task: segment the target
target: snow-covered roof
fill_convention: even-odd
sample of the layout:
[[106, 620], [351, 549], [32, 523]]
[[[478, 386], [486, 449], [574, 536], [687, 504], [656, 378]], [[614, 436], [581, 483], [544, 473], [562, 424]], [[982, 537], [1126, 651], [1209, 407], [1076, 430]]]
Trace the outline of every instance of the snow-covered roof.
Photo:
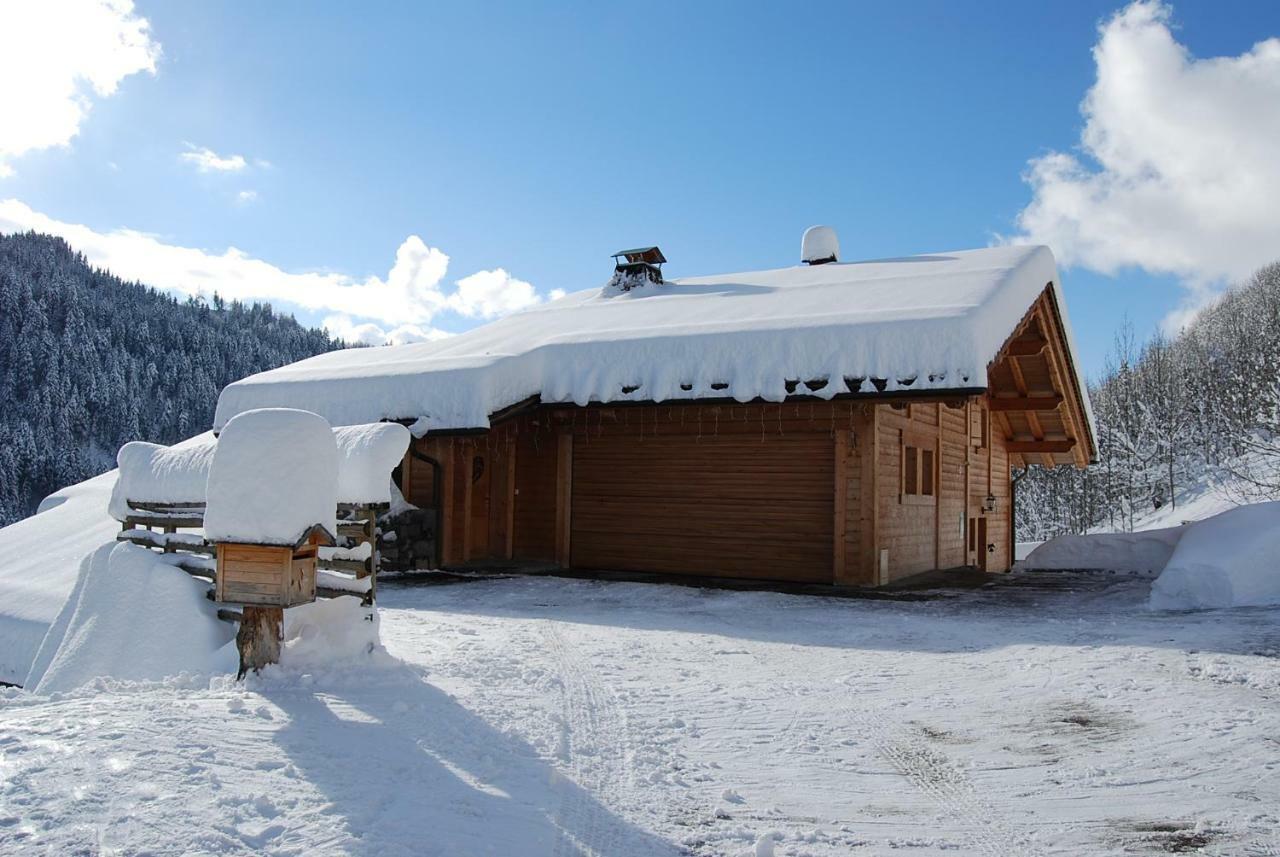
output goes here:
[[216, 407], [215, 429], [239, 413], [259, 407], [291, 407], [317, 412], [335, 425], [424, 417], [430, 430], [488, 427], [490, 414], [536, 395], [544, 402], [577, 404], [731, 397], [739, 401], [785, 399], [788, 381], [828, 380], [811, 394], [827, 399], [843, 393], [876, 391], [870, 379], [883, 380], [886, 391], [978, 389], [987, 387], [987, 366], [1042, 291], [1059, 280], [1052, 252], [1044, 246], [1006, 246], [908, 257], [676, 279], [623, 291], [607, 287], [584, 290], [441, 341], [331, 352], [247, 378], [225, 388]]

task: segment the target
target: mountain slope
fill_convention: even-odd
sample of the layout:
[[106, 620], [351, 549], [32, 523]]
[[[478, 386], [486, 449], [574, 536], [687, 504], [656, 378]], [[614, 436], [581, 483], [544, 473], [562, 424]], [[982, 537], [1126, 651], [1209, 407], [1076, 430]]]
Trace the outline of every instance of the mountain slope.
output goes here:
[[184, 301], [94, 268], [60, 238], [35, 233], [0, 235], [0, 527], [33, 513], [40, 499], [58, 488], [79, 482], [113, 466], [117, 447], [131, 439], [170, 443], [209, 429], [219, 390], [233, 380], [345, 345], [320, 330], [309, 329], [261, 304]]

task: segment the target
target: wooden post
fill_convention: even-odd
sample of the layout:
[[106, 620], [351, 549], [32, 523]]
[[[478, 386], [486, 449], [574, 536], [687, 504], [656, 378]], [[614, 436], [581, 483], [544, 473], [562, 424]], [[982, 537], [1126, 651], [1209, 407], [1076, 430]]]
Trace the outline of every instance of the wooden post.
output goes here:
[[371, 546], [370, 556], [366, 563], [370, 580], [370, 588], [368, 594], [368, 603], [372, 604], [376, 598], [377, 573], [379, 568], [380, 560], [378, 550], [377, 527], [377, 513], [373, 505], [365, 505], [360, 508], [359, 514], [363, 514], [365, 523], [363, 540]]
[[506, 501], [505, 514], [505, 538], [503, 546], [504, 558], [509, 561], [514, 558], [514, 540], [516, 481], [516, 459], [517, 449], [514, 437], [509, 435], [506, 439], [505, 446], [507, 461], [505, 496]]
[[257, 672], [267, 665], [279, 662], [283, 622], [283, 607], [245, 606], [236, 639], [240, 660], [238, 678], [243, 678], [250, 670]]
[[847, 523], [848, 461], [850, 453], [849, 430], [839, 430], [835, 432], [834, 445], [834, 486], [833, 557], [832, 582], [838, 585], [847, 583], [846, 574], [846, 537]]
[[558, 435], [556, 494], [556, 514], [555, 557], [557, 565], [567, 568], [571, 563], [570, 537], [571, 533], [572, 469], [573, 436], [568, 432]]

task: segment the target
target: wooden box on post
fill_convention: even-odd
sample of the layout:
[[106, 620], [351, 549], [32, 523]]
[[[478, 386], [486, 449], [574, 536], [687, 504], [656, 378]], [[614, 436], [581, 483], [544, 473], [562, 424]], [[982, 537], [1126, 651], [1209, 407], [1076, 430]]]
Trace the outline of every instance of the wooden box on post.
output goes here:
[[318, 547], [333, 541], [323, 527], [315, 526], [294, 546], [239, 543], [218, 543], [216, 549], [215, 598], [218, 602], [228, 602], [254, 606], [289, 607], [314, 601], [316, 597], [316, 571]]

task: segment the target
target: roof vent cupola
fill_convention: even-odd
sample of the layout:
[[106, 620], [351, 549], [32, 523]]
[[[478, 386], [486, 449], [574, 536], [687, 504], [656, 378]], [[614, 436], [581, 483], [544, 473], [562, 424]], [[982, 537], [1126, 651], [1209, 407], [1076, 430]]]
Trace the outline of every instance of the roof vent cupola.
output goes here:
[[615, 274], [612, 282], [625, 291], [649, 281], [658, 285], [664, 282], [660, 266], [667, 261], [658, 246], [651, 246], [619, 251], [613, 255], [615, 262]]
[[839, 242], [835, 230], [831, 227], [823, 225], [815, 225], [805, 231], [802, 238], [802, 262], [809, 265], [819, 265], [838, 261], [839, 251]]

